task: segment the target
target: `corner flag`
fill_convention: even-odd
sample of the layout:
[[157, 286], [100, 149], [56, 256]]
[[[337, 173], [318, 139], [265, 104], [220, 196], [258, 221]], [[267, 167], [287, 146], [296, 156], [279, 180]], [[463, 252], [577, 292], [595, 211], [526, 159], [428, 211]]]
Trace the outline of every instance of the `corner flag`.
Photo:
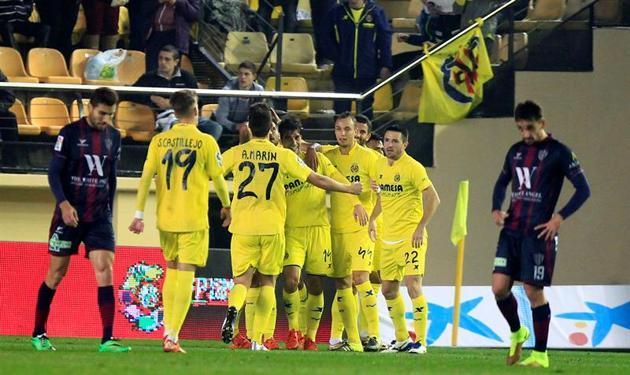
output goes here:
[[454, 215], [451, 233], [451, 242], [456, 246], [467, 234], [467, 217], [468, 205], [469, 185], [469, 181], [465, 180], [460, 182], [456, 203], [455, 213]]

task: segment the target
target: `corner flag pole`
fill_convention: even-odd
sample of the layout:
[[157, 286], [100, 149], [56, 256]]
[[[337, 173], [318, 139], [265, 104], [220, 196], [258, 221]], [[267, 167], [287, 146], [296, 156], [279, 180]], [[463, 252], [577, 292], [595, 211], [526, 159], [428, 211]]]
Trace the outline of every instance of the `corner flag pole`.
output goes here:
[[460, 313], [461, 288], [463, 280], [464, 253], [465, 243], [465, 238], [467, 234], [467, 215], [468, 203], [469, 181], [465, 180], [460, 182], [459, 188], [457, 196], [456, 206], [451, 234], [451, 242], [457, 246], [457, 251], [454, 304], [451, 345], [457, 347], [458, 339], [458, 333]]

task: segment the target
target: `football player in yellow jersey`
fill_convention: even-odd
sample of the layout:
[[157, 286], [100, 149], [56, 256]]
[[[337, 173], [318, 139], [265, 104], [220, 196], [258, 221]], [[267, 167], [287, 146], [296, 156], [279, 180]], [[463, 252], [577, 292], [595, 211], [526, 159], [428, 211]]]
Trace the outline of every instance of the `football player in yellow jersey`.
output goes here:
[[[375, 220], [382, 212], [383, 220], [381, 274], [383, 282], [383, 291], [394, 326], [396, 334], [396, 342], [386, 351], [393, 352], [405, 352], [421, 354], [426, 352], [426, 326], [428, 313], [426, 300], [422, 292], [422, 278], [424, 274], [428, 237], [426, 228], [440, 202], [438, 195], [429, 178], [424, 167], [405, 152], [408, 142], [407, 130], [393, 125], [386, 129], [384, 136], [385, 151], [387, 158], [379, 160], [377, 164], [378, 179], [375, 186], [379, 196], [370, 220], [370, 234], [373, 238], [377, 233]], [[404, 302], [399, 290], [401, 280], [405, 282], [413, 307], [414, 328], [416, 333], [416, 342], [411, 341], [406, 327]]]
[[204, 267], [207, 260], [209, 244], [208, 204], [209, 198], [209, 180], [212, 179], [217, 194], [222, 204], [221, 217], [229, 221], [230, 204], [227, 186], [223, 176], [222, 162], [219, 148], [214, 138], [199, 131], [196, 126], [198, 115], [196, 92], [189, 90], [182, 90], [173, 94], [170, 99], [170, 103], [174, 110], [179, 122], [168, 131], [155, 136], [151, 141], [139, 185], [135, 217], [128, 230], [138, 234], [144, 230], [143, 216], [146, 200], [151, 181], [155, 177], [157, 206], [157, 224], [160, 234], [160, 242], [167, 265], [166, 275], [163, 287], [164, 321], [165, 333], [163, 348], [165, 352], [186, 353], [179, 345], [178, 336], [191, 303], [192, 287], [196, 267]]
[[[285, 227], [286, 247], [283, 272], [285, 279], [283, 294], [283, 300], [289, 324], [289, 333], [286, 343], [286, 349], [294, 350], [300, 347], [303, 334], [303, 350], [317, 350], [315, 338], [324, 306], [323, 285], [323, 276], [328, 276], [332, 270], [332, 257], [330, 233], [330, 226], [326, 204], [326, 192], [308, 183], [303, 183], [289, 177], [285, 182], [287, 201], [287, 215]], [[304, 154], [300, 151], [302, 126], [298, 118], [288, 116], [279, 123], [282, 145], [304, 158]], [[347, 184], [347, 179], [333, 167], [332, 163], [322, 153], [317, 153], [318, 163], [316, 172]], [[308, 294], [306, 301], [306, 330], [301, 333], [299, 317], [300, 297], [298, 290], [301, 268], [306, 272], [305, 283]], [[360, 204], [357, 197], [352, 196], [345, 199], [354, 199], [356, 205]]]
[[[356, 131], [354, 118], [349, 111], [335, 116], [335, 134], [338, 146], [328, 148], [324, 153], [338, 170], [351, 182], [358, 182], [365, 186], [364, 192], [359, 197], [361, 205], [353, 207], [353, 202], [336, 193], [331, 194], [332, 223], [333, 272], [331, 276], [335, 278], [337, 291], [333, 306], [333, 328], [342, 326], [337, 322], [342, 321], [349, 341], [345, 344], [341, 339], [342, 328], [331, 331], [330, 350], [375, 351], [380, 349], [379, 338], [377, 299], [369, 280], [369, 275], [373, 268], [373, 250], [374, 244], [370, 239], [364, 219], [356, 223], [355, 217], [364, 218], [364, 210], [371, 212], [374, 204], [371, 191], [367, 191], [370, 181], [376, 179], [375, 169], [377, 157], [374, 152], [359, 145], [355, 139]], [[361, 343], [357, 325], [357, 307], [352, 288], [353, 284], [357, 289], [360, 302], [366, 314], [370, 342], [364, 348]]]
[[363, 189], [361, 184], [343, 184], [316, 173], [306, 166], [300, 157], [291, 151], [274, 146], [267, 139], [271, 126], [271, 110], [266, 103], [255, 103], [249, 109], [249, 125], [253, 137], [249, 142], [232, 148], [224, 153], [224, 170], [233, 172], [235, 191], [232, 203], [232, 218], [229, 229], [232, 234], [231, 251], [232, 268], [235, 284], [229, 295], [227, 315], [222, 327], [222, 340], [228, 344], [232, 339], [237, 312], [243, 307], [248, 289], [255, 273], [261, 286], [255, 313], [252, 338], [252, 350], [267, 350], [262, 343], [262, 335], [273, 307], [275, 278], [281, 271], [284, 252], [284, 229], [286, 214], [286, 200], [283, 176], [288, 175], [302, 182], [307, 181], [314, 185], [326, 190], [359, 195]]
[[[355, 136], [358, 143], [362, 146], [374, 151], [378, 158], [385, 158], [383, 153], [368, 146], [368, 141], [373, 134], [371, 120], [362, 114], [355, 115], [356, 125], [356, 132]], [[373, 269], [369, 276], [372, 287], [376, 296], [380, 293], [382, 282], [380, 276], [380, 264], [382, 244], [379, 237], [374, 244], [373, 263]], [[368, 346], [369, 334], [367, 324], [367, 318], [365, 314], [365, 309], [362, 308], [362, 304], [359, 305], [360, 312], [359, 317], [359, 333], [363, 344]], [[382, 217], [377, 218], [377, 230], [382, 224]], [[372, 192], [373, 203], [376, 203], [377, 196], [375, 192]]]

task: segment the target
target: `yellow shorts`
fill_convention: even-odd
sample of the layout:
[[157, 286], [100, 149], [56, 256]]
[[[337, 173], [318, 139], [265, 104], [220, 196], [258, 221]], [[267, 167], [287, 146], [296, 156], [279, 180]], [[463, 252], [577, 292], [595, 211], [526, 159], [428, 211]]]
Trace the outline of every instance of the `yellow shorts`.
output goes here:
[[379, 237], [376, 242], [374, 244], [373, 265], [373, 271], [380, 271], [381, 267], [381, 257], [383, 245], [382, 241]]
[[168, 261], [176, 261], [179, 263], [192, 264], [201, 267], [205, 266], [207, 261], [209, 250], [209, 229], [199, 230], [201, 231], [187, 232], [175, 232], [159, 231], [160, 239], [160, 243], [164, 257]]
[[412, 248], [410, 235], [408, 240], [403, 240], [396, 243], [391, 243], [387, 241], [383, 241], [383, 246], [381, 256], [381, 279], [389, 281], [402, 281], [403, 277], [413, 275], [424, 276], [425, 266], [425, 258], [428, 245], [428, 238], [425, 232], [423, 244], [420, 248]]
[[342, 278], [351, 275], [353, 271], [364, 271], [371, 272], [373, 267], [373, 252], [374, 244], [369, 237], [367, 230], [362, 230], [357, 232], [347, 233], [332, 233], [332, 239], [333, 271], [330, 277], [337, 278]]
[[285, 237], [283, 233], [272, 235], [245, 235], [233, 234], [231, 242], [231, 254], [232, 272], [235, 277], [243, 274], [251, 267], [255, 268], [260, 273], [264, 275], [279, 275], [282, 269], [283, 258], [285, 247]]
[[332, 257], [330, 231], [330, 226], [315, 226], [311, 227], [287, 228], [285, 233], [286, 241], [286, 247], [283, 266], [288, 266], [292, 265], [301, 267], [309, 274], [315, 275], [328, 276], [332, 270]]

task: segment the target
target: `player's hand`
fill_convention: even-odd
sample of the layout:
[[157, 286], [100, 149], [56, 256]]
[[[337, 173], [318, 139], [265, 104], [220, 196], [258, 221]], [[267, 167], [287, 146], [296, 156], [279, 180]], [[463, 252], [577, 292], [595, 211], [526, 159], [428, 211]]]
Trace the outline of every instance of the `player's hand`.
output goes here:
[[414, 232], [412, 236], [412, 247], [415, 248], [419, 248], [423, 245], [424, 237], [424, 232], [425, 228], [423, 225], [419, 225]]
[[128, 229], [132, 232], [136, 234], [139, 234], [143, 232], [144, 228], [144, 224], [143, 220], [138, 218], [134, 218]]
[[355, 195], [359, 195], [362, 193], [363, 189], [362, 184], [358, 182], [355, 182], [350, 185], [350, 193]]
[[305, 155], [305, 162], [313, 171], [317, 171], [318, 166], [318, 162], [317, 153], [314, 147], [307, 147]]
[[60, 203], [59, 206], [62, 214], [62, 218], [65, 225], [72, 227], [77, 227], [79, 223], [78, 213], [74, 207], [66, 200]]
[[231, 213], [231, 208], [229, 207], [222, 207], [220, 211], [220, 217], [222, 221], [222, 227], [227, 228], [231, 223], [231, 218], [232, 220]]
[[506, 213], [506, 212], [498, 210], [494, 210], [493, 212], [492, 210], [492, 216], [494, 223], [498, 226], [503, 226], [504, 224], [504, 220], [510, 215]]
[[376, 242], [377, 241], [377, 237], [378, 235], [376, 221], [374, 220], [370, 220], [369, 224], [369, 228], [368, 230], [370, 238], [373, 242]]
[[392, 75], [392, 73], [390, 69], [386, 67], [382, 67], [384, 68], [381, 68], [379, 76], [382, 80], [384, 80], [388, 78]]
[[354, 206], [353, 214], [355, 221], [359, 223], [361, 226], [365, 226], [368, 222], [369, 218], [367, 213], [365, 209], [361, 204], [358, 204]]
[[537, 237], [539, 239], [544, 237], [545, 240], [548, 241], [552, 240], [556, 235], [564, 219], [560, 214], [554, 213], [549, 221], [543, 224], [538, 225], [533, 229], [538, 230], [542, 230]]
[[378, 194], [380, 194], [381, 190], [380, 185], [374, 180], [370, 179], [370, 184], [371, 190]]

